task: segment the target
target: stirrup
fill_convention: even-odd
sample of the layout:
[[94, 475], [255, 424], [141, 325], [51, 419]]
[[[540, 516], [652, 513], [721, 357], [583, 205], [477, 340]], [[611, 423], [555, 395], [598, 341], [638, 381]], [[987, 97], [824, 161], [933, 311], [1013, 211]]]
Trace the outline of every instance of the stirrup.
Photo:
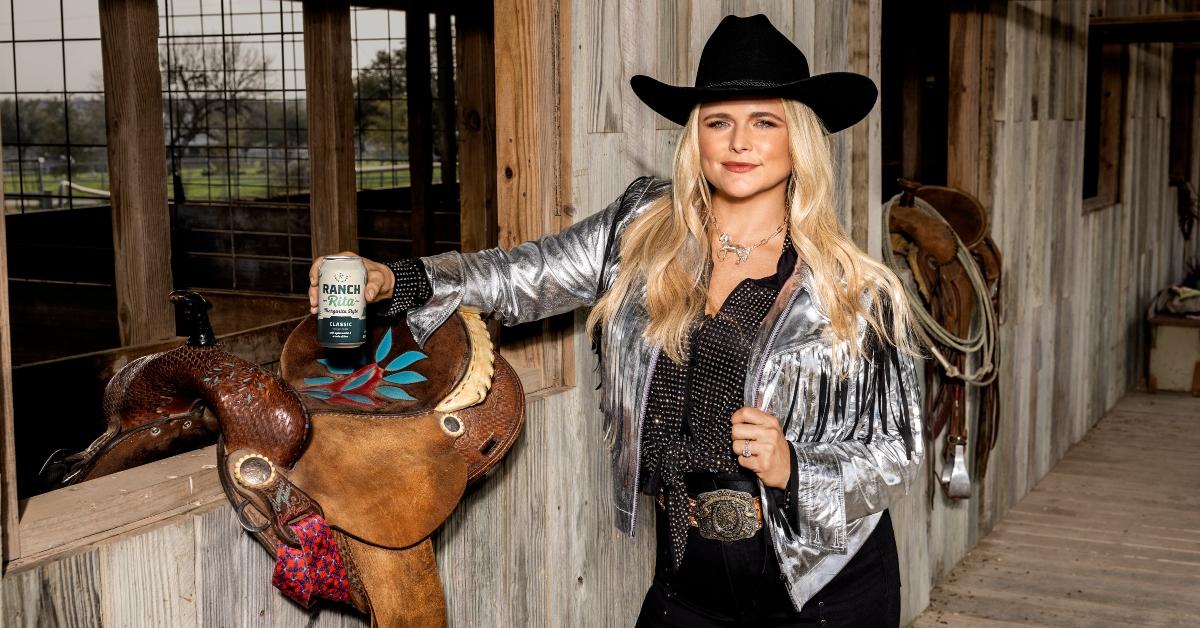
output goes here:
[[948, 497], [955, 499], [969, 498], [971, 494], [971, 484], [969, 474], [966, 465], [966, 456], [965, 449], [966, 437], [947, 435], [947, 440], [954, 444], [952, 465], [943, 465], [940, 480]]

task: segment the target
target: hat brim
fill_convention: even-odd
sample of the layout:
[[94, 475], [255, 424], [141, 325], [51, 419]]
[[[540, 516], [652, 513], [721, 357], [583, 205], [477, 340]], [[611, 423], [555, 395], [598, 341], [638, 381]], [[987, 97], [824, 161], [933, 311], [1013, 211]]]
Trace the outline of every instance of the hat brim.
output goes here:
[[629, 80], [633, 91], [651, 109], [668, 119], [682, 125], [686, 123], [692, 109], [697, 103], [748, 97], [776, 97], [794, 99], [810, 107], [820, 119], [829, 133], [835, 133], [851, 126], [867, 116], [878, 98], [878, 90], [873, 80], [864, 75], [848, 72], [832, 72], [815, 75], [802, 80], [771, 87], [748, 87], [702, 88], [668, 85], [645, 75], [635, 75]]

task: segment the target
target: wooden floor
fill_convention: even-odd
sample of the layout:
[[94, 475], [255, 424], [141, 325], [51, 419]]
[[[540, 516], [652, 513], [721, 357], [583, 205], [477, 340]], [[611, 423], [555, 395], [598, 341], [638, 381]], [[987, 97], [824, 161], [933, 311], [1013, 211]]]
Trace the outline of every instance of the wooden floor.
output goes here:
[[911, 625], [915, 628], [1025, 626], [1085, 627], [1110, 626], [1200, 626], [1200, 399], [1182, 395], [1153, 395], [1134, 393], [1123, 399], [1026, 495], [931, 594], [931, 606]]

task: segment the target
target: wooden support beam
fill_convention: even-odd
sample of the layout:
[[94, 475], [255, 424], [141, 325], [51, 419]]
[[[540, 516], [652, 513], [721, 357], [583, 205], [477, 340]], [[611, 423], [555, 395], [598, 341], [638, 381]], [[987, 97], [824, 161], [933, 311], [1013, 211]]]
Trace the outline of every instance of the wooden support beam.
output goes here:
[[[497, 165], [499, 244], [507, 247], [560, 230], [571, 221], [565, 208], [569, 199], [564, 153], [569, 151], [569, 122], [563, 125], [563, 99], [569, 91], [569, 47], [563, 44], [569, 41], [569, 1], [546, 2], [538, 0], [494, 0], [495, 29]], [[529, 330], [506, 331], [505, 356], [519, 372], [528, 392], [556, 387], [572, 382], [570, 343], [564, 340], [572, 325], [547, 321], [541, 327], [541, 333], [519, 336]]]
[[493, 46], [493, 23], [490, 4], [485, 3], [480, 9], [459, 15], [456, 19], [457, 79], [455, 83], [457, 107], [456, 124], [461, 145], [460, 216], [461, 250], [475, 251], [496, 245], [498, 235], [497, 216], [495, 78]]
[[0, 525], [3, 529], [2, 540], [0, 544], [0, 566], [6, 565], [9, 560], [19, 555], [19, 549], [16, 466], [13, 411], [11, 337], [11, 326], [8, 294], [7, 239], [5, 227], [3, 185], [0, 185], [0, 448]]
[[167, 297], [172, 287], [169, 213], [167, 208], [162, 93], [158, 61], [158, 14], [155, 0], [100, 0], [99, 9], [106, 120], [108, 165], [111, 178], [113, 237], [116, 265], [116, 290], [120, 341], [123, 346], [170, 338], [174, 335], [173, 312]]
[[950, 35], [947, 148], [947, 185], [970, 192], [988, 209], [991, 205], [991, 127], [993, 114], [994, 34], [996, 17], [990, 13], [990, 3], [986, 0], [952, 0], [949, 19]]
[[[65, 555], [184, 514], [201, 512], [226, 502], [218, 475], [212, 463], [217, 458], [215, 445], [206, 447], [97, 478], [68, 489], [54, 491], [32, 497], [23, 501], [25, 529], [19, 558], [9, 566], [11, 570], [23, 570], [58, 559]], [[148, 563], [137, 568], [152, 568]]]
[[[880, 115], [881, 109], [878, 104], [865, 120], [849, 129], [851, 174], [850, 195], [851, 210], [850, 229], [852, 239], [860, 248], [877, 257], [881, 255], [880, 246], [881, 220], [880, 216], [881, 176]], [[880, 69], [880, 17], [871, 13], [878, 10], [872, 0], [853, 0], [847, 9], [847, 25], [848, 70], [871, 77], [877, 84], [881, 82]]]
[[328, 0], [303, 3], [304, 46], [310, 169], [310, 205], [312, 249], [314, 256], [358, 249], [356, 199], [353, 86], [351, 76], [352, 67], [350, 13], [349, 0]]
[[948, 122], [947, 171], [947, 184], [974, 193], [978, 184], [979, 165], [976, 161], [979, 147], [980, 124], [978, 96], [981, 85], [980, 59], [981, 49], [981, 16], [976, 2], [972, 0], [960, 0], [951, 4], [949, 46], [950, 50]]
[[429, 208], [428, 190], [432, 183], [432, 92], [430, 62], [429, 12], [425, 2], [415, 2], [405, 12], [407, 49], [406, 56], [407, 113], [411, 208], [410, 230], [414, 256], [423, 256], [431, 252], [433, 212]]
[[1088, 23], [1091, 37], [1098, 37], [1109, 43], [1188, 42], [1200, 42], [1200, 12], [1184, 12], [1149, 15], [1102, 17], [1091, 17]]

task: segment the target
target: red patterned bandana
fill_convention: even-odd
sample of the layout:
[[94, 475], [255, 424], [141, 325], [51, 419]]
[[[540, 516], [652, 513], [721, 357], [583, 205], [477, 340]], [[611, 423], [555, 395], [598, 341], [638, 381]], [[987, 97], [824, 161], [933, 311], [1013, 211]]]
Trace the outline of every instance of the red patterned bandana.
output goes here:
[[313, 595], [341, 602], [349, 602], [349, 583], [348, 574], [330, 528], [324, 518], [318, 515], [311, 515], [290, 526], [300, 540], [301, 547], [297, 549], [280, 542], [277, 547], [277, 559], [271, 583], [283, 593], [305, 607], [311, 605]]

